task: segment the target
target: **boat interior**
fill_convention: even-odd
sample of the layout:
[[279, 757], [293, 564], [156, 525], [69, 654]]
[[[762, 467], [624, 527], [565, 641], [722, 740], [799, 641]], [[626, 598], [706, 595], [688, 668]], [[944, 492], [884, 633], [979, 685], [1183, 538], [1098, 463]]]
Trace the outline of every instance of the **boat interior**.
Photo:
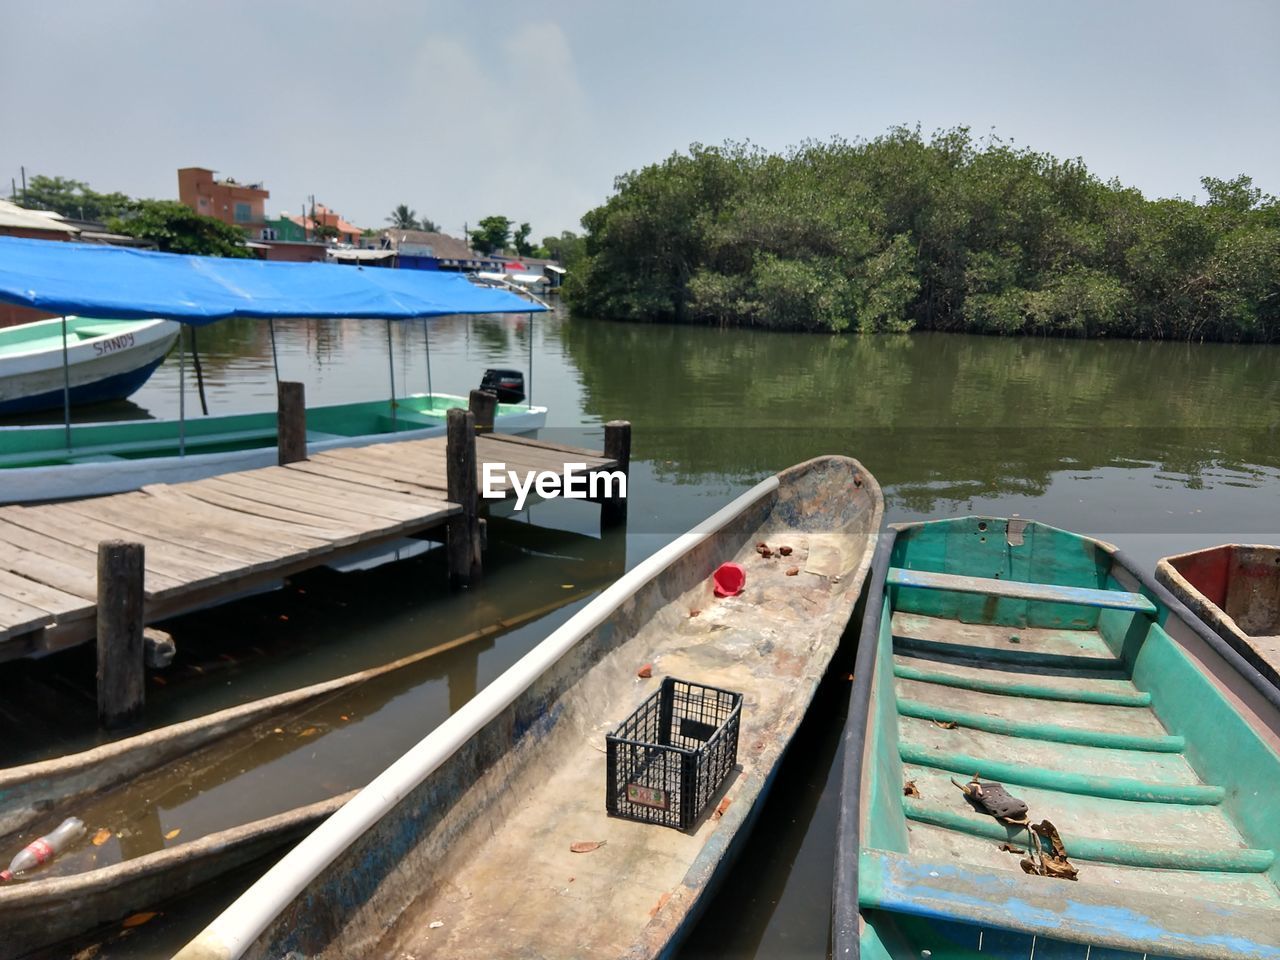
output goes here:
[[[862, 957], [1029, 957], [1280, 956], [1280, 819], [1275, 814], [1275, 789], [1280, 780], [1280, 720], [1267, 703], [1243, 702], [1224, 662], [1142, 587], [1107, 544], [1029, 521], [972, 517], [899, 527], [886, 572], [862, 757], [858, 874]], [[971, 796], [974, 782], [1000, 785], [1025, 804], [1028, 824], [1050, 820], [1066, 850], [1060, 867], [1051, 833], [997, 818]]]
[[1255, 637], [1280, 636], [1280, 547], [1231, 544], [1169, 558], [1170, 565], [1196, 590], [1234, 622], [1242, 633]]

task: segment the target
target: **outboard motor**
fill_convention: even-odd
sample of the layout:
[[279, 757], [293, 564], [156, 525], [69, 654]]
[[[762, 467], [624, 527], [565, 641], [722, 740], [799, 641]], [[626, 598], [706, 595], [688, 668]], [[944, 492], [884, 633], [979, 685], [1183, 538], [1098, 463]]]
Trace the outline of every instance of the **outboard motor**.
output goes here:
[[491, 368], [485, 370], [480, 386], [480, 390], [489, 391], [495, 393], [500, 403], [520, 403], [526, 400], [524, 374], [520, 370]]

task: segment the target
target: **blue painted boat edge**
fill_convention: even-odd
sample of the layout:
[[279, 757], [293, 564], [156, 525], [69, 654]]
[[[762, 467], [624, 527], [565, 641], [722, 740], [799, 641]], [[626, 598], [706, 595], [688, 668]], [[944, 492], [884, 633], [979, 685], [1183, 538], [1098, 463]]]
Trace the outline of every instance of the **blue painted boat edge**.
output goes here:
[[[164, 360], [163, 355], [153, 361], [136, 369], [70, 388], [70, 401], [72, 405], [85, 405], [123, 399], [135, 392], [147, 381]], [[61, 389], [0, 403], [0, 415], [22, 414], [63, 408], [64, 402], [64, 393]]]
[[876, 651], [886, 595], [886, 581], [897, 531], [892, 525], [881, 536], [873, 562], [857, 652], [848, 712], [840, 749], [842, 768], [831, 911], [831, 955], [834, 960], [856, 960], [860, 957], [859, 934], [858, 867], [860, 844], [861, 783]]

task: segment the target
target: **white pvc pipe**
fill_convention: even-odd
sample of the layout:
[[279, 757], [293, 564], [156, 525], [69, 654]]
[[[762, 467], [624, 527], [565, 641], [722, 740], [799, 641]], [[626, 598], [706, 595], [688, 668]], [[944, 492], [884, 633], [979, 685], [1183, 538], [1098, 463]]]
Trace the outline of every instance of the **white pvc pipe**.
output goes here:
[[639, 563], [408, 751], [289, 852], [177, 954], [173, 960], [236, 960], [296, 897], [362, 835], [502, 711], [587, 634], [597, 627], [648, 581], [763, 498], [778, 490], [779, 479], [772, 475], [705, 520]]

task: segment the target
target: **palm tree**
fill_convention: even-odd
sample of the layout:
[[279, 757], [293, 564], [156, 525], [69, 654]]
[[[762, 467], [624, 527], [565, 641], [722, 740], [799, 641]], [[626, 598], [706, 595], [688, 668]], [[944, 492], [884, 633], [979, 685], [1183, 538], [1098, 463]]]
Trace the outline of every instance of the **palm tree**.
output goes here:
[[400, 204], [393, 209], [390, 216], [385, 219], [397, 229], [419, 229], [420, 225], [417, 219], [415, 211], [409, 208], [407, 204]]

